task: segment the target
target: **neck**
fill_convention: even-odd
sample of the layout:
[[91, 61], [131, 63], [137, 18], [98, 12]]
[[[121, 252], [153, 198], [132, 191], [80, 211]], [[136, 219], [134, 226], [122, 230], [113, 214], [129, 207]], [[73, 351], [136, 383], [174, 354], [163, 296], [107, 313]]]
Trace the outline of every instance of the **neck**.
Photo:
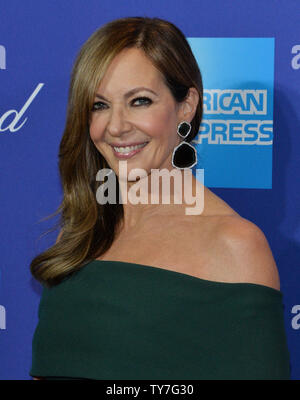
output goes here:
[[133, 227], [137, 224], [147, 220], [155, 216], [166, 215], [200, 215], [204, 206], [204, 188], [202, 175], [195, 177], [190, 169], [182, 170], [171, 168], [170, 169], [160, 170], [146, 175], [135, 181], [127, 181], [127, 179], [119, 179], [119, 185], [124, 211], [124, 229], [129, 229]]

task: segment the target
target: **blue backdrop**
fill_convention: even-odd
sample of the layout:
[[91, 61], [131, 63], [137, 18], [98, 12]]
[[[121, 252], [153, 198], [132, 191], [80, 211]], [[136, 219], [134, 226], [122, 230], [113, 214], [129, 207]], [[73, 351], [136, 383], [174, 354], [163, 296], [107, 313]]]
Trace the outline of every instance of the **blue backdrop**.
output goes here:
[[300, 29], [299, 24], [300, 0], [253, 0], [249, 2], [214, 0], [125, 0], [50, 0], [38, 1], [0, 0], [0, 130], [1, 246], [0, 289], [0, 379], [31, 379], [28, 374], [31, 362], [31, 341], [36, 324], [41, 287], [31, 276], [29, 266], [31, 259], [38, 253], [52, 245], [58, 232], [38, 237], [53, 225], [57, 219], [39, 223], [41, 219], [55, 210], [61, 201], [62, 194], [58, 176], [57, 159], [58, 147], [64, 126], [70, 71], [79, 48], [98, 27], [113, 19], [129, 16], [156, 16], [173, 22], [183, 31], [190, 43], [203, 75], [205, 94], [205, 112], [200, 131], [194, 142], [201, 159], [205, 172], [205, 184], [239, 213], [259, 226], [266, 235], [278, 266], [284, 298], [286, 331], [291, 358], [292, 379], [300, 378], [300, 168]]

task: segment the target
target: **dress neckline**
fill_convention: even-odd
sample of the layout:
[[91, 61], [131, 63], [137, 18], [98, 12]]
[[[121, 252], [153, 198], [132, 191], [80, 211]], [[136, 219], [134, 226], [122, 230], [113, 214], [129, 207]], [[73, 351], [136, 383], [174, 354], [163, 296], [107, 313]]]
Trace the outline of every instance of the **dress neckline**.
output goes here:
[[95, 263], [93, 264], [101, 263], [105, 265], [111, 264], [121, 264], [130, 268], [132, 267], [138, 269], [140, 268], [144, 270], [155, 271], [158, 273], [165, 273], [175, 277], [182, 278], [190, 280], [204, 284], [209, 285], [233, 287], [243, 286], [269, 290], [274, 293], [279, 294], [281, 297], [283, 294], [281, 291], [266, 285], [259, 284], [247, 282], [229, 282], [215, 281], [197, 277], [192, 275], [181, 272], [170, 270], [160, 267], [156, 267], [148, 265], [137, 263], [113, 260], [100, 260], [94, 259], [86, 265]]

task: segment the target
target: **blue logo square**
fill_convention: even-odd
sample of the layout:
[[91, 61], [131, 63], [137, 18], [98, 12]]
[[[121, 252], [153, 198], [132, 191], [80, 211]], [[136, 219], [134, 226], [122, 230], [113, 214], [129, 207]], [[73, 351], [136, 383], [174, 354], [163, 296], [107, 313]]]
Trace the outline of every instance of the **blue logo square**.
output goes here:
[[273, 98], [274, 76], [274, 38], [187, 38], [197, 61], [203, 78], [204, 94], [204, 111], [202, 123], [198, 134], [192, 142], [196, 146], [198, 163], [194, 168], [204, 168], [205, 186], [210, 187], [235, 188], [272, 188], [272, 156], [273, 134]]

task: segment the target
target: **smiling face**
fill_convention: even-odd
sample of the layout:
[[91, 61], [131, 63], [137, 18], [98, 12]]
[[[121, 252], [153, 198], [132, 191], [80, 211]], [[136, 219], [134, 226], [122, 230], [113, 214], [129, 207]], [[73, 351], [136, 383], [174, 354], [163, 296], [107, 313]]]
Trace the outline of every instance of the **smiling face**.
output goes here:
[[[183, 109], [184, 103], [177, 103], [165, 83], [161, 74], [146, 56], [142, 50], [135, 48], [130, 48], [122, 51], [113, 59], [106, 72], [96, 93], [90, 121], [90, 137], [96, 147], [118, 176], [118, 164], [120, 159], [127, 159], [127, 172], [134, 168], [142, 168], [149, 174], [152, 168], [173, 168], [171, 162], [173, 149], [181, 141], [176, 132], [178, 123], [184, 120], [190, 120], [184, 118]], [[132, 149], [119, 148], [115, 150], [113, 146], [123, 146], [148, 143], [143, 147]]]

